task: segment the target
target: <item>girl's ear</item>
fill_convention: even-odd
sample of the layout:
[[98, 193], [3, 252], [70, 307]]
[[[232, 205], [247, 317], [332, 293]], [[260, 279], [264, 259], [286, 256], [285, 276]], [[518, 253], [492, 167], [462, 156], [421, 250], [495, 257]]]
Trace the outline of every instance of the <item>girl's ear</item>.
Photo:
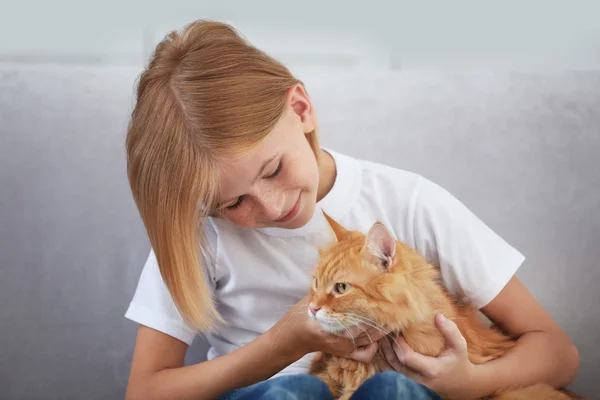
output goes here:
[[312, 104], [302, 84], [298, 83], [288, 91], [287, 102], [294, 112], [300, 119], [303, 126], [303, 130], [305, 134], [313, 132], [316, 126]]
[[376, 222], [370, 229], [367, 235], [363, 249], [363, 253], [370, 258], [374, 257], [375, 261], [382, 269], [386, 270], [394, 264], [396, 259], [396, 241], [388, 229], [382, 223]]

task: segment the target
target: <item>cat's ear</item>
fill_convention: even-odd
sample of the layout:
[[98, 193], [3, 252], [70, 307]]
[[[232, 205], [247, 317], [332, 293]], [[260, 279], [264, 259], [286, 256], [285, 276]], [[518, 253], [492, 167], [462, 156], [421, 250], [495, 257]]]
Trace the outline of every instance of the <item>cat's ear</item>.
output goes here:
[[324, 212], [323, 213], [331, 228], [338, 242], [341, 239], [348, 231], [341, 225]]
[[396, 257], [396, 240], [387, 228], [382, 223], [376, 222], [370, 229], [367, 235], [363, 249], [363, 252], [368, 255], [375, 258], [376, 262], [384, 269], [386, 270], [395, 263]]

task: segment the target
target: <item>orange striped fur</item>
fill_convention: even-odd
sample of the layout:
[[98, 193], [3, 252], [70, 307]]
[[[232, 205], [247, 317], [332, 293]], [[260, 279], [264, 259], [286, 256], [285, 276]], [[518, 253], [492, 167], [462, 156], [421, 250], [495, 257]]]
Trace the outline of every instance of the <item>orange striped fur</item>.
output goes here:
[[[329, 318], [328, 330], [333, 331], [336, 323], [340, 332], [360, 321], [377, 326], [392, 334], [401, 332], [407, 343], [417, 352], [431, 356], [438, 356], [445, 347], [444, 339], [434, 324], [434, 316], [438, 311], [455, 322], [467, 341], [469, 360], [475, 364], [480, 364], [501, 356], [514, 345], [514, 340], [483, 321], [475, 308], [465, 304], [459, 304], [441, 285], [438, 269], [430, 264], [416, 251], [400, 241], [395, 241], [389, 233], [390, 246], [396, 246], [390, 258], [390, 247], [386, 250], [382, 232], [389, 232], [380, 224], [375, 224], [368, 235], [353, 231], [349, 231], [327, 216], [337, 240], [333, 245], [320, 251], [320, 260], [314, 271], [313, 285], [311, 289], [311, 304], [324, 310]], [[345, 358], [319, 353], [313, 360], [310, 372], [325, 381], [334, 397], [345, 400], [368, 378], [379, 372], [375, 361], [369, 365]], [[503, 391], [489, 398], [500, 400], [538, 399], [543, 400], [560, 400], [573, 398], [565, 392], [557, 390], [548, 385], [539, 384], [534, 386]], [[339, 282], [351, 285], [343, 294], [332, 292], [333, 287]]]

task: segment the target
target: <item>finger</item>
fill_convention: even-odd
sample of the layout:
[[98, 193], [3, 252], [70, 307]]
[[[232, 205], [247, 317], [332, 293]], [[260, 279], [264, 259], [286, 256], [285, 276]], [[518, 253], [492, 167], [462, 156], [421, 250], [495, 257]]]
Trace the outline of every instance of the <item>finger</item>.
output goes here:
[[354, 340], [356, 347], [360, 347], [368, 345], [372, 343], [376, 343], [376, 340], [373, 340], [367, 337], [361, 337]]
[[393, 343], [392, 339], [386, 338], [380, 341], [383, 355], [387, 364], [389, 364], [391, 360], [391, 367], [396, 371], [420, 383], [424, 383], [424, 377], [420, 374], [412, 370], [402, 363], [397, 359], [397, 355], [393, 347]]
[[467, 349], [467, 344], [465, 339], [455, 322], [444, 317], [441, 313], [437, 313], [435, 317], [435, 324], [438, 329], [442, 334], [445, 340], [447, 348], [457, 350], [466, 353]]
[[394, 353], [403, 366], [417, 374], [427, 378], [431, 378], [437, 375], [437, 374], [440, 369], [440, 363], [441, 361], [434, 357], [429, 357], [414, 351], [406, 342], [400, 334], [391, 345]]
[[383, 353], [382, 348], [382, 344], [381, 346], [380, 344], [378, 353], [375, 360], [377, 366], [381, 372], [386, 371], [392, 371], [394, 370], [387, 361]]
[[366, 346], [359, 347], [350, 353], [349, 358], [353, 359], [360, 362], [367, 363], [371, 363], [376, 355], [378, 350], [378, 346], [377, 341]]
[[399, 360], [390, 343], [388, 339], [385, 338], [380, 341], [380, 344], [383, 357], [388, 365], [393, 369], [399, 372], [401, 372], [404, 368]]
[[357, 346], [361, 346], [376, 342], [380, 340], [384, 335], [379, 332], [375, 331], [376, 332], [368, 332], [368, 331], [363, 334], [359, 336], [355, 339]]
[[362, 333], [363, 334], [366, 329], [363, 327], [359, 325], [355, 325], [346, 330], [350, 337], [355, 338], [359, 337]]

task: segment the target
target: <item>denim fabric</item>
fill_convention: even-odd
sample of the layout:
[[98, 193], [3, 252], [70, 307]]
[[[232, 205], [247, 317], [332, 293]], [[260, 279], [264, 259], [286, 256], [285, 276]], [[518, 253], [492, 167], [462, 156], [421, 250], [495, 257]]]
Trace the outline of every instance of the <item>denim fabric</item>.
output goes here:
[[264, 400], [328, 400], [333, 399], [326, 384], [320, 379], [310, 375], [289, 375], [274, 378], [269, 380], [263, 381], [245, 388], [238, 389], [228, 393], [217, 400], [253, 400], [257, 399]]
[[390, 371], [386, 371], [370, 378], [360, 386], [351, 398], [353, 400], [373, 400], [377, 399], [386, 400], [398, 399], [415, 400], [441, 400], [441, 397], [431, 390], [423, 385], [397, 372]]
[[[315, 400], [331, 400], [332, 398], [326, 385], [318, 378], [308, 375], [291, 375], [274, 378], [245, 388], [232, 391], [219, 398], [219, 400]], [[393, 400], [397, 399], [416, 400], [441, 400], [438, 395], [426, 387], [397, 372], [388, 371], [375, 375], [361, 385], [352, 397], [352, 400]]]

